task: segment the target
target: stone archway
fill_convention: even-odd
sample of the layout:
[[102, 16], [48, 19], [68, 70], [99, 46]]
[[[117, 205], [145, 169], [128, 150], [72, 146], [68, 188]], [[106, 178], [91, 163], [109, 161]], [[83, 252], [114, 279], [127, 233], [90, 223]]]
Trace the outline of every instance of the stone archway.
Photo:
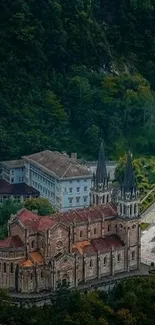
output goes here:
[[61, 283], [63, 284], [61, 285], [68, 285], [70, 281], [69, 276], [65, 273], [62, 277]]

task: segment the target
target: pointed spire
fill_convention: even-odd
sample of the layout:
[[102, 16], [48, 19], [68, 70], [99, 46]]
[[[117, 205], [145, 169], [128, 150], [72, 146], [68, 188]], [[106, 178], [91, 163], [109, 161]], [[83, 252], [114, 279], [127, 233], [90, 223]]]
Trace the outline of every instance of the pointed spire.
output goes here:
[[103, 184], [101, 183], [105, 184], [105, 180], [106, 182], [108, 178], [107, 173], [105, 159], [104, 149], [103, 142], [102, 142], [100, 146], [100, 149], [98, 161], [96, 172], [96, 183], [99, 184]]
[[127, 157], [126, 167], [125, 168], [124, 177], [122, 185], [124, 192], [130, 192], [132, 194], [135, 189], [136, 191], [136, 183], [133, 170], [132, 157], [131, 153], [129, 150]]

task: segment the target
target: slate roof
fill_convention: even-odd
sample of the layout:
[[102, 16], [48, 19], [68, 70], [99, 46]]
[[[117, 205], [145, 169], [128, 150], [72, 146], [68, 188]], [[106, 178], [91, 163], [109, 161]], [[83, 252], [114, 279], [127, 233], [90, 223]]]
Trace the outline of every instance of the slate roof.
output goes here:
[[11, 184], [8, 182], [2, 179], [0, 179], [0, 195], [32, 195], [32, 194], [40, 196], [39, 195], [39, 191], [38, 191], [34, 188], [30, 186], [29, 186], [25, 183]]
[[78, 164], [75, 160], [69, 157], [68, 155], [60, 153], [55, 151], [46, 150], [44, 151], [27, 156], [23, 157], [25, 160], [38, 165], [47, 172], [50, 172], [56, 176], [61, 179], [79, 177], [85, 177], [92, 176], [92, 174], [88, 169], [86, 166]]
[[18, 217], [20, 221], [24, 226], [29, 228], [30, 230], [35, 232], [40, 231], [38, 232], [43, 232], [53, 227], [57, 224], [61, 223], [65, 225], [66, 226], [68, 226], [74, 223], [81, 223], [90, 221], [91, 222], [95, 222], [98, 220], [102, 220], [103, 217], [109, 217], [111, 216], [116, 217], [117, 215], [116, 207], [109, 203], [97, 206], [92, 206], [87, 208], [70, 211], [65, 212], [61, 213], [56, 213], [50, 216], [39, 216], [30, 211], [23, 209], [18, 213]]
[[0, 163], [4, 166], [5, 166], [10, 169], [17, 168], [24, 168], [24, 160], [22, 159], [18, 160], [15, 160], [3, 161]]

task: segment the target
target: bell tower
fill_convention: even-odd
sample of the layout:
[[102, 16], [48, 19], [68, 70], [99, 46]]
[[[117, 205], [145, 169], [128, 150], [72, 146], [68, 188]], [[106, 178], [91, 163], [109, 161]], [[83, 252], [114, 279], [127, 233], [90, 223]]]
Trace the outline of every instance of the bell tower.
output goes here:
[[94, 205], [98, 205], [112, 201], [111, 200], [111, 191], [110, 193], [108, 178], [107, 171], [106, 167], [104, 150], [103, 143], [101, 143], [100, 149], [97, 166], [96, 173], [94, 173], [93, 177], [91, 193], [91, 204]]
[[129, 219], [136, 218], [139, 216], [139, 192], [136, 183], [133, 171], [131, 152], [128, 152], [123, 181], [122, 180], [118, 202], [118, 215], [123, 218], [125, 219]]

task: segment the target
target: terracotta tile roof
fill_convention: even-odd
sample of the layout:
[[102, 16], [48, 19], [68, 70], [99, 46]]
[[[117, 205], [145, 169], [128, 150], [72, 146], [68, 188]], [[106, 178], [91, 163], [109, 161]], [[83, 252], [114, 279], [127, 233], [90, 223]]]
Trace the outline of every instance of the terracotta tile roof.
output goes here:
[[112, 236], [107, 236], [104, 238], [99, 238], [91, 240], [90, 242], [88, 241], [79, 242], [73, 245], [73, 252], [76, 252], [82, 254], [90, 255], [94, 255], [94, 253], [96, 253], [100, 251], [102, 253], [106, 252], [110, 250], [113, 245], [115, 250], [115, 248], [120, 248], [124, 246], [122, 242], [119, 237], [115, 235], [110, 235]]
[[10, 169], [15, 168], [24, 168], [24, 160], [22, 159], [18, 160], [15, 160], [3, 161], [0, 163], [4, 166], [5, 166]]
[[35, 232], [38, 231], [38, 230], [40, 219], [41, 218], [32, 212], [28, 210], [24, 209], [23, 209], [18, 212], [18, 218], [22, 224], [30, 230]]
[[74, 244], [72, 248], [74, 249], [72, 250], [76, 250], [81, 254], [83, 254], [84, 250], [87, 246], [90, 246], [90, 242], [88, 241], [81, 241], [83, 242], [79, 242], [75, 244]]
[[58, 220], [50, 216], [44, 216], [46, 217], [41, 217], [39, 223], [38, 231], [44, 232], [45, 231], [51, 228], [58, 223]]
[[90, 221], [91, 222], [95, 222], [99, 220], [102, 220], [103, 217], [113, 216], [113, 217], [117, 216], [117, 214], [116, 210], [113, 205], [112, 206], [110, 203], [106, 204], [97, 206], [92, 206], [87, 208], [70, 211], [69, 211], [62, 213], [57, 213], [50, 216], [43, 216], [41, 217], [25, 209], [19, 211], [18, 216], [19, 219], [24, 226], [29, 228], [32, 231], [38, 231], [43, 232], [51, 228], [57, 224], [62, 223], [68, 226], [73, 223], [78, 223]]
[[30, 259], [31, 259], [33, 263], [38, 263], [36, 264], [43, 265], [44, 264], [44, 260], [40, 253], [35, 251], [35, 252], [30, 253], [29, 256], [30, 254]]
[[94, 248], [97, 251], [95, 252], [99, 251], [102, 252], [110, 250], [111, 247], [114, 246], [114, 248], [120, 248], [124, 246], [123, 242], [120, 239], [117, 235], [113, 235], [109, 236], [105, 236], [105, 238], [99, 238], [91, 240], [91, 244]]
[[115, 208], [114, 210], [114, 206], [109, 203], [107, 204], [105, 204], [97, 206], [93, 206], [86, 208], [75, 210], [69, 211], [62, 213], [56, 214], [51, 217], [54, 217], [55, 219], [59, 219], [59, 223], [60, 222], [70, 225], [69, 224], [74, 222], [76, 223], [85, 222], [89, 220], [93, 222], [94, 220], [94, 222], [103, 218], [104, 217], [113, 216], [117, 216], [117, 213]]
[[21, 262], [20, 266], [25, 267], [31, 267], [33, 264], [31, 260], [30, 259], [26, 259], [28, 260]]
[[85, 165], [81, 165], [67, 155], [54, 151], [46, 150], [44, 151], [27, 156], [23, 157], [26, 160], [30, 162], [38, 164], [43, 169], [47, 172], [51, 172], [55, 175], [60, 178], [70, 178], [86, 176], [92, 176], [92, 174]]
[[3, 240], [0, 240], [0, 248], [19, 248], [24, 246], [24, 244], [18, 236], [17, 235], [15, 236], [9, 237]]

